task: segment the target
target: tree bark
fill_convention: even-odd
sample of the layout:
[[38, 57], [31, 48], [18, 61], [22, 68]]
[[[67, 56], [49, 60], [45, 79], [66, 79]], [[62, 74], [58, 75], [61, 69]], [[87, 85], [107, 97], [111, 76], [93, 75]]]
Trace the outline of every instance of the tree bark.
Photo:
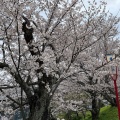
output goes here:
[[71, 110], [68, 110], [67, 114], [66, 115], [67, 120], [71, 120]]
[[50, 116], [49, 111], [49, 104], [50, 102], [48, 98], [47, 94], [43, 93], [43, 95], [39, 98], [37, 100], [36, 98], [34, 102], [34, 97], [35, 97], [34, 95], [32, 100], [31, 98], [30, 105], [30, 116], [28, 120], [49, 120]]
[[96, 99], [96, 95], [92, 95], [92, 108], [91, 112], [92, 116], [92, 120], [99, 120], [99, 116], [100, 108], [100, 100], [98, 100]]

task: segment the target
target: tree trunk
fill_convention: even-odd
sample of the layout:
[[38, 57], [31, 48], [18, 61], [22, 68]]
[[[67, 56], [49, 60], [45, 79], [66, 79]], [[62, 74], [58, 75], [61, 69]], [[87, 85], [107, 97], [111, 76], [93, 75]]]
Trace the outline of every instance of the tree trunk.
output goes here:
[[32, 114], [28, 120], [51, 120], [49, 118], [49, 114], [48, 109], [47, 109], [43, 106], [41, 109], [33, 111], [35, 112], [33, 113]]
[[95, 95], [93, 96], [91, 97], [93, 97], [92, 100], [92, 108], [91, 112], [92, 116], [92, 120], [98, 120], [99, 119], [100, 105], [100, 100], [97, 100]]
[[67, 114], [66, 112], [66, 118], [67, 120], [71, 120], [71, 110], [68, 110]]
[[38, 95], [34, 95], [30, 100], [29, 102], [30, 106], [30, 115], [28, 120], [50, 120], [50, 116], [49, 107], [50, 102], [48, 93], [46, 91], [44, 92], [43, 93], [40, 97]]

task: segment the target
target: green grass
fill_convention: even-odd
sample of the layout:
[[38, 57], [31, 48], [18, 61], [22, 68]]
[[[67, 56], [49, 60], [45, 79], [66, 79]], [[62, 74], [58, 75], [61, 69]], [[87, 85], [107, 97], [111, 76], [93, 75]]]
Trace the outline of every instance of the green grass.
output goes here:
[[[102, 108], [101, 107], [99, 118], [99, 120], [118, 120], [118, 114], [117, 107], [106, 106]], [[88, 112], [85, 119], [82, 120], [92, 120], [91, 117], [90, 113]], [[88, 113], [89, 113], [89, 114], [88, 115]]]
[[[99, 120], [118, 120], [118, 114], [117, 107], [113, 107], [109, 105], [109, 106], [102, 107], [100, 111]], [[79, 117], [80, 118], [76, 117], [77, 116], [73, 113], [72, 112], [71, 119], [72, 120], [92, 120], [91, 115], [92, 114], [88, 111], [87, 113], [86, 111], [86, 118], [84, 119], [81, 113], [79, 113]], [[65, 113], [63, 113], [59, 115], [59, 118], [65, 118], [67, 120], [65, 117]]]
[[101, 108], [100, 113], [100, 120], [118, 120], [118, 114], [117, 107], [106, 106], [106, 107]]

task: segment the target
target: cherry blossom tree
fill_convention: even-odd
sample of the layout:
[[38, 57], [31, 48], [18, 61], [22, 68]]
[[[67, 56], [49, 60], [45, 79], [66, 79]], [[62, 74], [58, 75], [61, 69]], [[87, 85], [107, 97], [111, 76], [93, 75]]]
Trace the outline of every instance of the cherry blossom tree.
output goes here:
[[[108, 25], [108, 24], [110, 25], [109, 28], [106, 26], [106, 30], [109, 29], [110, 28], [111, 30], [104, 34], [102, 30], [100, 33], [100, 31], [95, 34], [95, 37], [93, 34], [91, 39], [90, 37], [89, 40], [93, 40], [93, 41], [97, 39], [96, 36], [99, 36], [100, 40], [90, 47], [82, 52], [77, 57], [77, 58], [74, 63], [76, 63], [76, 67], [78, 66], [84, 72], [80, 72], [77, 77], [78, 78], [74, 78], [75, 80], [78, 79], [77, 80], [80, 85], [81, 89], [82, 89], [90, 94], [91, 97], [90, 98], [92, 107], [91, 112], [92, 116], [92, 120], [98, 120], [100, 108], [100, 99], [102, 95], [103, 95], [110, 98], [111, 95], [111, 99], [109, 100], [112, 104], [115, 104], [113, 100], [111, 100], [114, 96], [115, 97], [113, 94], [114, 89], [113, 82], [109, 76], [109, 73], [108, 66], [114, 65], [113, 64], [112, 62], [108, 63], [106, 59], [106, 55], [109, 54], [116, 54], [116, 58], [120, 59], [119, 58], [119, 53], [116, 53], [116, 51], [119, 51], [119, 41], [115, 37], [118, 32], [117, 31], [116, 24], [115, 22], [114, 27], [111, 28], [111, 23], [108, 23], [108, 21], [119, 21], [119, 19], [117, 20], [116, 16], [114, 17], [108, 16], [110, 15], [105, 14], [104, 18], [103, 16], [103, 21], [96, 21], [98, 22], [97, 26], [98, 30], [101, 26]], [[110, 95], [110, 90], [113, 93], [111, 94]], [[118, 61], [118, 65], [119, 67], [119, 63]], [[93, 19], [97, 19], [97, 16], [96, 18]]]
[[[115, 17], [109, 16], [108, 14], [104, 14], [103, 21], [100, 21], [100, 22], [97, 27], [99, 28], [102, 26], [109, 24], [108, 28], [106, 25], [106, 30], [109, 29], [110, 28], [111, 30], [104, 34], [102, 30], [101, 33], [96, 33], [95, 35], [91, 35], [92, 37], [91, 39], [89, 35], [89, 41], [92, 40], [94, 40], [93, 41], [97, 39], [96, 36], [100, 36], [100, 40], [82, 52], [78, 55], [76, 60], [74, 62], [75, 67], [73, 66], [72, 65], [73, 69], [78, 69], [76, 68], [83, 70], [83, 72], [79, 72], [81, 73], [77, 74], [78, 76], [77, 80], [80, 85], [80, 88], [84, 90], [90, 94], [91, 98], [92, 110], [91, 108], [92, 118], [93, 120], [97, 120], [98, 118], [100, 107], [100, 99], [102, 95], [109, 99], [109, 100], [114, 106], [115, 102], [112, 98], [115, 97], [114, 92], [113, 93], [114, 89], [113, 82], [110, 77], [107, 77], [109, 73], [109, 71], [106, 67], [110, 66], [110, 64], [112, 65], [113, 63], [108, 63], [106, 60], [106, 55], [109, 54], [116, 54], [117, 60], [119, 56], [119, 53], [116, 53], [116, 51], [119, 51], [119, 42], [117, 38], [115, 38], [115, 36], [118, 32], [117, 31], [116, 25], [119, 20]], [[112, 27], [112, 28], [110, 27], [113, 24], [107, 22], [110, 21], [114, 21], [115, 23]], [[118, 61], [118, 66], [119, 64], [119, 59]], [[92, 2], [94, 3], [92, 5], [97, 3]], [[76, 78], [77, 77], [73, 78], [75, 80]], [[89, 25], [90, 27], [90, 23], [89, 21]], [[97, 16], [96, 18], [93, 19], [97, 19]], [[85, 41], [87, 39], [86, 37]], [[112, 94], [109, 93], [112, 92]], [[100, 32], [99, 29], [98, 31]], [[72, 77], [71, 78], [72, 80]]]
[[[90, 74], [86, 77], [89, 77], [89, 81], [93, 81], [93, 74], [94, 68], [97, 69], [104, 65], [97, 66], [101, 63], [92, 56], [92, 51], [99, 43], [107, 40], [111, 36], [115, 36], [117, 33], [116, 25], [120, 20], [105, 11], [106, 3], [101, 1], [102, 2], [98, 5], [94, 0], [93, 3], [88, 2], [90, 7], [86, 8], [82, 0], [40, 0], [26, 0], [2, 0], [0, 7], [1, 8], [0, 15], [1, 18], [0, 23], [1, 49], [1, 56], [0, 67], [3, 74], [1, 79], [8, 77], [8, 79], [2, 82], [0, 89], [3, 94], [10, 100], [16, 104], [22, 110], [24, 105], [28, 104], [30, 111], [29, 120], [50, 120], [50, 113], [49, 109], [50, 103], [55, 92], [61, 82], [65, 80], [70, 81], [73, 76], [83, 74], [85, 75], [81, 75], [80, 79], [84, 80], [86, 79], [85, 74]], [[8, 90], [14, 88], [12, 89], [17, 89], [17, 95], [9, 94], [13, 92]], [[89, 71], [85, 72], [86, 66]], [[23, 119], [25, 119], [24, 116], [23, 114]], [[16, 97], [11, 97], [14, 95]]]

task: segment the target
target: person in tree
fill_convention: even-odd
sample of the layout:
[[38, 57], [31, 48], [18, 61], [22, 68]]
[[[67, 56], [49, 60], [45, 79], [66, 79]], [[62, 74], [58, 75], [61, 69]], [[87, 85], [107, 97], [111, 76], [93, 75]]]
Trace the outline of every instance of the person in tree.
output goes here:
[[22, 30], [24, 33], [24, 37], [26, 41], [27, 45], [28, 43], [32, 43], [33, 37], [33, 29], [30, 25], [30, 22], [26, 17], [22, 16], [22, 18], [26, 21], [22, 23]]

